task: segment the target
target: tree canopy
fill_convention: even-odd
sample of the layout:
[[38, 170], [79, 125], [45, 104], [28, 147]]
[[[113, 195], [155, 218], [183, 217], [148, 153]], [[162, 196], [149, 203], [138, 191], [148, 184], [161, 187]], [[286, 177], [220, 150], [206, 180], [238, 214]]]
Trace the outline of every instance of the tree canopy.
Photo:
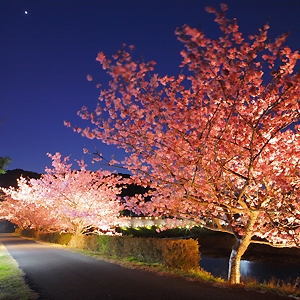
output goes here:
[[5, 200], [1, 205], [1, 216], [4, 217], [22, 228], [34, 229], [39, 231], [50, 232], [54, 231], [63, 232], [68, 232], [78, 235], [92, 232], [105, 234], [110, 233], [114, 233], [115, 229], [122, 220], [120, 213], [123, 207], [118, 196], [121, 191], [121, 177], [108, 171], [100, 170], [93, 172], [86, 170], [86, 164], [82, 161], [78, 161], [79, 170], [71, 170], [72, 164], [68, 163], [69, 157], [61, 158], [60, 152], [49, 156], [52, 160], [52, 168], [46, 168], [40, 179], [26, 179], [22, 177], [18, 180], [18, 188], [2, 188], [6, 196]]
[[11, 158], [7, 157], [0, 157], [0, 174], [4, 174], [5, 173], [5, 169], [9, 164], [11, 162]]
[[128, 155], [122, 162], [111, 160], [110, 165], [119, 165], [131, 171], [136, 183], [152, 187], [149, 191], [152, 201], [143, 201], [142, 197], [127, 200], [128, 207], [139, 214], [191, 219], [210, 229], [231, 233], [237, 238], [230, 259], [229, 278], [232, 283], [240, 282], [240, 259], [250, 243], [264, 243], [279, 247], [300, 247], [299, 165], [300, 153], [299, 139], [300, 93], [300, 74], [295, 69], [300, 56], [298, 51], [292, 51], [285, 43], [287, 35], [283, 34], [271, 42], [268, 37], [269, 25], [262, 26], [257, 34], [246, 37], [240, 32], [236, 19], [226, 19], [227, 6], [222, 3], [220, 12], [208, 6], [207, 11], [214, 14], [221, 31], [219, 39], [210, 39], [200, 30], [185, 25], [175, 31], [177, 36], [184, 46], [179, 74], [175, 76], [161, 76], [154, 71], [155, 62], [137, 62], [131, 56], [131, 50], [122, 49], [110, 59], [100, 52], [96, 58], [110, 76], [109, 88], [101, 90], [97, 107], [91, 113], [86, 106], [78, 113], [82, 118], [91, 121], [92, 127], [83, 128], [74, 127], [75, 131], [91, 139], [98, 139], [105, 143], [125, 149]]

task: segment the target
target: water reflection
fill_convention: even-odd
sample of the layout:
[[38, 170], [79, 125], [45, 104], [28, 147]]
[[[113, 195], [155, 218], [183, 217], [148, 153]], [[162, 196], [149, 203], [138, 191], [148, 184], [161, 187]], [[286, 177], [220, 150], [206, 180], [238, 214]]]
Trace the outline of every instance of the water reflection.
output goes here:
[[[255, 277], [258, 281], [263, 282], [264, 280], [268, 280], [274, 277], [278, 279], [287, 280], [294, 280], [298, 277], [300, 277], [300, 264], [286, 264], [282, 265], [274, 263], [261, 262], [257, 262], [242, 260], [241, 263], [241, 275], [245, 277]], [[214, 258], [202, 256], [202, 258], [200, 262], [200, 266], [209, 272], [216, 276], [220, 277], [227, 278], [228, 264], [228, 258]]]

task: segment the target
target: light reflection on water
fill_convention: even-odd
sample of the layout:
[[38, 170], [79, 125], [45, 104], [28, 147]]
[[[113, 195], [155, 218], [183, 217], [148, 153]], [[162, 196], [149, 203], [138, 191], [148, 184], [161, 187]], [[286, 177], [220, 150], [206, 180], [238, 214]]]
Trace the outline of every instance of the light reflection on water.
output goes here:
[[[300, 264], [287, 264], [281, 265], [273, 263], [261, 262], [257, 262], [242, 260], [241, 263], [241, 275], [245, 277], [255, 277], [258, 281], [262, 282], [265, 280], [269, 280], [273, 277], [284, 280], [294, 280], [298, 277], [300, 277]], [[201, 258], [200, 265], [202, 268], [216, 276], [220, 277], [227, 278], [228, 266], [228, 258], [214, 258], [202, 256]]]

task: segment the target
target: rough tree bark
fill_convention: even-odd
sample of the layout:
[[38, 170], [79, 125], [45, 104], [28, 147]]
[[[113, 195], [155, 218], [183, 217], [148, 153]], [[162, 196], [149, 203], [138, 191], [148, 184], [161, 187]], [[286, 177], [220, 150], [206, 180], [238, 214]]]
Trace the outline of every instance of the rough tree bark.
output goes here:
[[228, 279], [231, 283], [235, 284], [239, 284], [241, 275], [240, 272], [240, 265], [241, 259], [248, 247], [251, 242], [252, 235], [252, 230], [258, 216], [258, 212], [256, 211], [249, 211], [249, 212], [250, 217], [247, 226], [246, 236], [240, 237], [236, 234], [235, 233], [236, 241], [236, 242], [232, 248], [231, 254], [229, 260]]

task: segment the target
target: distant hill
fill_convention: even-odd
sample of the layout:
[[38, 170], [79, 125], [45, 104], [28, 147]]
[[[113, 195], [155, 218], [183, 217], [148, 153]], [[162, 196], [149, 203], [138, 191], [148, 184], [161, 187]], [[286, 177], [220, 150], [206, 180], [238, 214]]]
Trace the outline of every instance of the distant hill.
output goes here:
[[[123, 188], [121, 193], [120, 196], [123, 197], [128, 196], [130, 197], [135, 195], [136, 194], [144, 194], [149, 191], [149, 188], [147, 186], [146, 188], [135, 184], [130, 184], [125, 188]], [[119, 173], [117, 174], [121, 176], [124, 178], [130, 178], [130, 176], [129, 174], [125, 174]]]
[[[0, 187], [4, 187], [7, 188], [11, 186], [13, 187], [17, 187], [17, 180], [21, 175], [25, 178], [33, 178], [38, 179], [40, 178], [42, 174], [21, 169], [16, 169], [12, 170], [8, 170], [5, 174], [0, 174]], [[149, 190], [149, 188], [145, 188], [137, 185], [135, 184], [131, 184], [126, 187], [128, 188], [123, 189], [120, 196], [124, 197], [125, 196], [132, 196], [136, 194], [143, 194]], [[118, 175], [119, 175], [125, 178], [129, 178], [131, 176], [128, 174], [123, 174], [119, 173]]]
[[17, 180], [21, 175], [25, 178], [36, 178], [36, 179], [40, 178], [41, 174], [35, 173], [37, 172], [26, 171], [22, 169], [15, 169], [13, 170], [9, 170], [4, 174], [0, 174], [0, 186], [3, 187], [7, 188], [11, 186], [13, 187], [17, 187]]

